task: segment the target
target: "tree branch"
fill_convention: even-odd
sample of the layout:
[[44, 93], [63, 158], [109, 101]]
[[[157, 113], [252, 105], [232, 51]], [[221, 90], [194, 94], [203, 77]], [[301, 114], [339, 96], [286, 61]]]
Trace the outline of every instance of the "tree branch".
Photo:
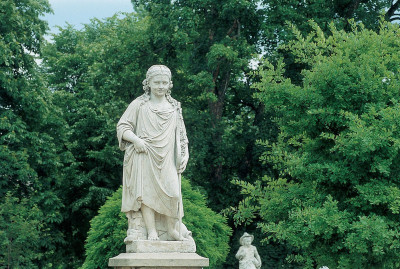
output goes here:
[[400, 0], [398, 0], [394, 3], [393, 3], [386, 13], [385, 15], [385, 19], [389, 21], [394, 21], [390, 18], [395, 15], [395, 13], [400, 6]]
[[234, 20], [232, 27], [228, 30], [227, 35], [228, 36], [232, 33], [234, 29], [238, 27], [238, 21], [239, 20], [235, 19]]

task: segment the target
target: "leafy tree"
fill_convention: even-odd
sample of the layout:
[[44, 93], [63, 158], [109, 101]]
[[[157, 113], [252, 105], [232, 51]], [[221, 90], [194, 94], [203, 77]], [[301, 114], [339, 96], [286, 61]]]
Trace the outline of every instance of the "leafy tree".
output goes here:
[[302, 71], [304, 78], [302, 85], [296, 85], [284, 76], [284, 65], [282, 60], [275, 66], [267, 62], [259, 73], [262, 79], [256, 86], [260, 91], [256, 96], [265, 104], [266, 109], [275, 111], [277, 124], [280, 131], [276, 142], [262, 142], [266, 149], [261, 159], [265, 162], [271, 162], [279, 173], [277, 177], [265, 177], [254, 184], [239, 182], [247, 198], [240, 203], [235, 221], [251, 222], [257, 216], [262, 219], [257, 224], [265, 234], [265, 240], [281, 242], [297, 250], [296, 254], [288, 256], [287, 259], [301, 264], [306, 268], [317, 268], [324, 265], [330, 268], [399, 268], [400, 227], [398, 222], [400, 185], [398, 168], [400, 164], [399, 146], [400, 138], [399, 127], [400, 97], [398, 89], [400, 85], [399, 68], [399, 26], [383, 22], [378, 33], [353, 23], [351, 32], [339, 31], [332, 24], [330, 36], [326, 36], [315, 23], [311, 24], [314, 29], [306, 38], [295, 28], [294, 33], [297, 38], [284, 48], [298, 61], [309, 68]]
[[400, 1], [374, 0], [336, 0], [332, 1], [316, 0], [295, 1], [295, 0], [284, 1], [280, 0], [267, 0], [262, 2], [265, 6], [267, 15], [265, 18], [266, 22], [265, 34], [267, 43], [269, 48], [276, 49], [278, 43], [291, 40], [293, 36], [289, 28], [284, 25], [288, 22], [297, 26], [300, 31], [304, 33], [311, 30], [307, 21], [313, 19], [320, 27], [324, 31], [329, 30], [329, 24], [334, 22], [338, 29], [350, 29], [349, 19], [353, 19], [364, 24], [367, 28], [374, 29], [379, 29], [379, 16], [384, 15], [389, 19], [395, 19], [394, 15], [399, 8]]
[[66, 146], [73, 156], [71, 164], [66, 170], [66, 175], [62, 187], [62, 197], [66, 205], [65, 218], [62, 226], [65, 234], [73, 248], [68, 250], [71, 259], [77, 258], [81, 260], [84, 252], [83, 245], [89, 226], [89, 222], [96, 214], [99, 207], [104, 204], [106, 197], [113, 193], [121, 183], [122, 175], [121, 167], [123, 156], [118, 148], [115, 130], [115, 126], [127, 105], [140, 90], [132, 91], [132, 84], [139, 82], [139, 74], [143, 78], [142, 74], [145, 67], [140, 67], [142, 48], [142, 41], [139, 37], [145, 38], [146, 22], [137, 22], [136, 14], [131, 14], [120, 20], [117, 15], [104, 21], [94, 20], [81, 31], [75, 30], [72, 26], [68, 26], [64, 29], [60, 29], [60, 33], [54, 36], [54, 43], [48, 45], [44, 50], [43, 65], [43, 71], [47, 76], [50, 86], [54, 91], [55, 103], [63, 110], [63, 114], [70, 127], [68, 131], [68, 142]]
[[[189, 176], [207, 191], [210, 205], [218, 211], [229, 206], [240, 198], [236, 195], [225, 195], [227, 189], [234, 192], [235, 188], [228, 183], [232, 178], [237, 177], [251, 182], [266, 171], [257, 165], [261, 150], [255, 142], [259, 139], [272, 139], [276, 133], [276, 127], [270, 122], [271, 114], [266, 114], [262, 103], [253, 98], [254, 89], [250, 86], [259, 79], [251, 75], [250, 64], [257, 54], [266, 53], [266, 57], [276, 59], [276, 55], [284, 55], [284, 51], [277, 51], [277, 45], [295, 38], [284, 24], [290, 22], [298, 27], [301, 32], [309, 31], [307, 20], [314, 19], [320, 24], [323, 30], [328, 32], [328, 24], [333, 20], [338, 29], [349, 28], [348, 19], [353, 18], [362, 22], [370, 28], [377, 29], [380, 14], [390, 8], [397, 10], [397, 4], [386, 0], [364, 1], [353, 0], [337, 1], [282, 1], [278, 0], [258, 1], [227, 0], [215, 2], [202, 0], [178, 1], [161, 1], [133, 0], [134, 7], [141, 10], [149, 19], [148, 35], [150, 47], [158, 56], [153, 63], [160, 62], [165, 63], [178, 73], [174, 77], [174, 83], [179, 90], [176, 94], [186, 109], [186, 119], [191, 143], [192, 159], [188, 169]], [[287, 75], [301, 82], [299, 72], [304, 67], [299, 63], [294, 63], [292, 58], [286, 57]]]
[[311, 30], [308, 20], [314, 20], [325, 33], [329, 33], [329, 24], [334, 23], [337, 29], [351, 30], [350, 19], [363, 23], [367, 29], [379, 30], [379, 19], [383, 14], [387, 20], [394, 21], [399, 19], [398, 15], [394, 15], [399, 12], [400, 1], [384, 0], [335, 0], [331, 1], [319, 0], [307, 0], [301, 1], [291, 0], [287, 1], [277, 0], [266, 0], [262, 1], [266, 16], [262, 36], [259, 41], [264, 45], [264, 51], [268, 60], [274, 63], [280, 58], [284, 58], [285, 66], [285, 75], [291, 78], [294, 84], [302, 84], [301, 70], [305, 67], [302, 63], [296, 63], [294, 58], [284, 50], [280, 49], [279, 45], [287, 43], [295, 38], [288, 24], [296, 26], [301, 33], [305, 35]]
[[[191, 230], [197, 246], [197, 253], [205, 256], [210, 259], [210, 268], [220, 268], [221, 264], [224, 262], [229, 250], [229, 237], [231, 234], [231, 229], [227, 226], [225, 218], [206, 207], [206, 203], [204, 198], [199, 191], [195, 190], [191, 187], [188, 180], [182, 179], [182, 189], [183, 201], [185, 208], [185, 214], [184, 221], [189, 230]], [[122, 187], [114, 193], [100, 209], [98, 214], [91, 222], [91, 226], [85, 247], [86, 249], [86, 259], [81, 269], [102, 268], [107, 268], [108, 259], [126, 251], [123, 241], [126, 236], [127, 224], [127, 220], [124, 213], [120, 211], [122, 195]]]
[[[57, 227], [62, 218], [60, 211], [63, 205], [57, 193], [57, 188], [61, 182], [62, 174], [61, 168], [68, 158], [68, 152], [62, 152], [62, 146], [64, 138], [64, 122], [60, 116], [60, 112], [52, 103], [51, 94], [37, 68], [35, 57], [40, 55], [44, 41], [43, 36], [47, 27], [47, 23], [38, 17], [51, 11], [47, 1], [32, 0], [18, 1], [5, 0], [0, 3], [0, 151], [0, 196], [4, 206], [2, 226], [6, 225], [7, 221], [16, 221], [3, 235], [9, 242], [3, 240], [2, 245], [9, 244], [11, 253], [1, 253], [2, 257], [9, 257], [12, 265], [44, 268], [51, 263], [57, 261], [57, 253], [56, 249], [62, 241], [62, 236]], [[13, 234], [27, 225], [32, 225], [32, 228], [27, 228], [28, 235], [32, 235], [32, 242], [37, 243], [35, 247], [23, 253], [19, 258], [15, 258], [22, 250], [20, 245], [31, 246], [30, 238], [26, 236]], [[48, 232], [40, 234], [42, 240], [37, 240], [39, 230]], [[14, 211], [10, 205], [15, 205], [21, 212]], [[27, 209], [22, 209], [25, 204]], [[7, 250], [2, 247], [2, 252]], [[31, 200], [28, 204], [26, 199]]]
[[[203, 35], [208, 34], [206, 29], [196, 29], [195, 25], [185, 26], [191, 20], [191, 13], [186, 13], [182, 31], [176, 31], [171, 25], [179, 18], [181, 10], [187, 11], [188, 7], [178, 8], [174, 15], [174, 21], [170, 18], [162, 21], [163, 25], [152, 18], [154, 14], [138, 8], [138, 13], [127, 14], [122, 18], [116, 16], [103, 21], [94, 20], [81, 31], [67, 25], [44, 50], [43, 71], [46, 75], [56, 103], [63, 111], [64, 116], [70, 127], [67, 133], [68, 141], [66, 148], [74, 155], [74, 160], [65, 170], [65, 180], [61, 196], [66, 205], [65, 216], [62, 227], [68, 241], [73, 247], [68, 250], [70, 256], [80, 257], [89, 222], [105, 199], [120, 184], [122, 155], [118, 149], [115, 137], [115, 125], [128, 103], [142, 93], [142, 81], [149, 66], [156, 63], [164, 63], [171, 67], [174, 81], [173, 96], [183, 102], [183, 111], [190, 141], [191, 158], [187, 172], [196, 182], [209, 192], [210, 205], [219, 210], [228, 205], [236, 203], [238, 191], [230, 191], [235, 195], [227, 196], [225, 191], [237, 188], [229, 183], [228, 179], [237, 174], [242, 178], [249, 178], [250, 174], [261, 172], [256, 164], [262, 151], [253, 149], [255, 137], [263, 138], [274, 130], [262, 121], [268, 120], [263, 113], [262, 105], [245, 91], [252, 91], [248, 84], [238, 80], [237, 89], [227, 95], [235, 102], [220, 102], [221, 107], [230, 105], [222, 111], [229, 111], [228, 116], [220, 117], [215, 128], [209, 128], [211, 120], [209, 97], [215, 95], [208, 92], [207, 84], [212, 87], [212, 73], [200, 72], [200, 64], [207, 68], [207, 63], [199, 61], [215, 61], [214, 54], [205, 59], [198, 50], [196, 56], [191, 56], [191, 50], [195, 46], [211, 46], [213, 43], [196, 36], [198, 30]], [[212, 170], [216, 163], [223, 168], [224, 178], [220, 178], [211, 186]], [[212, 18], [203, 21], [201, 10], [203, 4], [199, 2], [198, 20], [205, 28]], [[251, 59], [251, 53], [239, 52], [248, 58], [243, 65]], [[233, 7], [226, 3], [226, 16]], [[214, 39], [219, 40], [224, 37], [221, 31]], [[215, 141], [215, 135], [222, 136], [221, 141]], [[173, 33], [161, 30], [168, 26]], [[232, 34], [233, 43], [237, 38]], [[210, 156], [214, 156], [216, 160], [210, 160]], [[185, 31], [192, 32], [188, 37]], [[238, 79], [232, 77], [232, 83]]]
[[[147, 68], [153, 64], [162, 63], [172, 68], [174, 83], [173, 96], [182, 102], [190, 143], [191, 158], [186, 174], [208, 194], [209, 205], [218, 211], [236, 203], [240, 196], [238, 188], [229, 183], [233, 177], [252, 182], [266, 173], [274, 175], [271, 164], [260, 167], [257, 162], [262, 153], [262, 147], [255, 142], [259, 139], [275, 141], [277, 126], [271, 120], [276, 113], [271, 110], [265, 111], [263, 102], [253, 97], [254, 90], [251, 86], [259, 77], [250, 75], [249, 63], [267, 43], [268, 58], [279, 42], [284, 42], [292, 37], [286, 29], [279, 30], [279, 36], [272, 29], [279, 27], [285, 20], [294, 22], [303, 32], [309, 29], [301, 26], [311, 17], [322, 23], [338, 16], [335, 21], [339, 27], [344, 27], [346, 20], [356, 14], [357, 19], [365, 21], [368, 27], [375, 27], [379, 11], [389, 6], [380, 1], [361, 2], [345, 16], [341, 13], [344, 1], [311, 4], [310, 0], [291, 9], [289, 1], [244, 1], [240, 0], [208, 1], [151, 1], [139, 0], [133, 2], [137, 13], [118, 15], [103, 21], [95, 19], [80, 32], [67, 24], [54, 38], [54, 42], [45, 48], [43, 71], [46, 75], [55, 100], [70, 128], [64, 134], [69, 138], [64, 148], [74, 156], [66, 170], [60, 196], [66, 205], [61, 229], [73, 247], [66, 250], [72, 259], [81, 258], [83, 242], [89, 227], [89, 221], [106, 199], [120, 184], [122, 155], [117, 149], [115, 135], [115, 124], [130, 101], [142, 93], [142, 82]], [[290, 66], [290, 61], [286, 60], [289, 67], [285, 72], [300, 82], [299, 65]]]
[[43, 223], [43, 214], [39, 208], [35, 205], [31, 205], [28, 199], [25, 198], [19, 199], [12, 196], [10, 192], [4, 196], [4, 200], [0, 204], [0, 262], [4, 268], [39, 268], [36, 261], [40, 260], [44, 253], [41, 253], [40, 248], [40, 237], [45, 234]]
[[[263, 168], [257, 164], [262, 151], [256, 143], [257, 139], [275, 141], [278, 127], [271, 121], [276, 113], [271, 110], [265, 111], [263, 103], [253, 97], [254, 89], [250, 86], [260, 78], [250, 75], [249, 64], [255, 55], [265, 51], [267, 56], [273, 63], [278, 56], [286, 55], [284, 50], [276, 50], [278, 44], [288, 41], [294, 37], [285, 26], [286, 21], [292, 22], [303, 32], [309, 31], [307, 21], [313, 18], [322, 24], [324, 31], [328, 31], [328, 24], [333, 19], [339, 29], [348, 28], [347, 19], [354, 17], [364, 22], [370, 28], [376, 29], [380, 13], [389, 6], [387, 1], [332, 1], [219, 1], [164, 1], [133, 1], [136, 8], [142, 7], [150, 18], [149, 35], [154, 51], [162, 50], [159, 54], [162, 62], [178, 71], [174, 78], [175, 88], [179, 88], [178, 97], [186, 109], [185, 118], [187, 125], [192, 155], [188, 168], [188, 176], [207, 191], [210, 206], [217, 211], [235, 204], [241, 198], [235, 187], [228, 184], [233, 177], [252, 182], [263, 174], [273, 176], [277, 173], [271, 170], [271, 162], [266, 162]], [[302, 63], [294, 63], [294, 59], [286, 57], [287, 68], [286, 74], [301, 83], [300, 70], [306, 66]]]
[[[235, 202], [235, 188], [229, 182], [230, 178], [239, 174], [243, 179], [252, 174], [253, 165], [258, 160], [252, 153], [252, 138], [258, 130], [255, 122], [262, 122], [262, 109], [248, 93], [252, 91], [246, 74], [250, 71], [249, 64], [254, 54], [260, 51], [257, 45], [263, 15], [263, 11], [257, 8], [257, 1], [202, 1], [198, 0], [184, 1], [140, 1], [132, 1], [136, 9], [140, 8], [149, 19], [148, 35], [151, 48], [158, 56], [152, 63], [162, 62], [173, 70], [174, 94], [182, 103], [190, 142], [191, 160], [188, 167], [188, 176], [194, 179], [194, 183], [203, 187], [208, 194], [209, 204], [217, 211]], [[230, 189], [234, 194], [229, 196], [224, 194]]]

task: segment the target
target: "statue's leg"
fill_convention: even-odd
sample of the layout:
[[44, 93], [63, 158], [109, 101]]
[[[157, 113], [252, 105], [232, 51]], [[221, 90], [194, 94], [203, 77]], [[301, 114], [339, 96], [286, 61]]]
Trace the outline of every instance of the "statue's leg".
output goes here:
[[154, 210], [142, 203], [141, 208], [142, 214], [146, 227], [148, 235], [148, 240], [159, 240], [157, 232], [155, 226], [155, 214]]
[[177, 226], [178, 219], [170, 217], [167, 217], [167, 224], [168, 234], [174, 239], [178, 241], [188, 240], [188, 239], [179, 234], [175, 227]]

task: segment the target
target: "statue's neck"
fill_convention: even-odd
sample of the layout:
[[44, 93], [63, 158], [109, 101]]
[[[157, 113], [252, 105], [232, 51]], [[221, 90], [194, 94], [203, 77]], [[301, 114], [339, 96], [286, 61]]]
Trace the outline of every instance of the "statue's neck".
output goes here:
[[161, 96], [157, 96], [151, 93], [150, 96], [150, 101], [151, 103], [156, 105], [159, 104], [165, 103], [167, 100], [165, 95]]

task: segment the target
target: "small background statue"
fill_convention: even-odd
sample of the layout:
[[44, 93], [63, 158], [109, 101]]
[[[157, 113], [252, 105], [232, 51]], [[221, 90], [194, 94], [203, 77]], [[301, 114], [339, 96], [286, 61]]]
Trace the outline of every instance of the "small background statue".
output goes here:
[[261, 260], [259, 255], [255, 246], [251, 245], [254, 239], [254, 236], [249, 234], [245, 232], [241, 238], [240, 237], [240, 242], [241, 246], [238, 251], [236, 255], [236, 257], [239, 261], [239, 269], [257, 269], [261, 268]]

